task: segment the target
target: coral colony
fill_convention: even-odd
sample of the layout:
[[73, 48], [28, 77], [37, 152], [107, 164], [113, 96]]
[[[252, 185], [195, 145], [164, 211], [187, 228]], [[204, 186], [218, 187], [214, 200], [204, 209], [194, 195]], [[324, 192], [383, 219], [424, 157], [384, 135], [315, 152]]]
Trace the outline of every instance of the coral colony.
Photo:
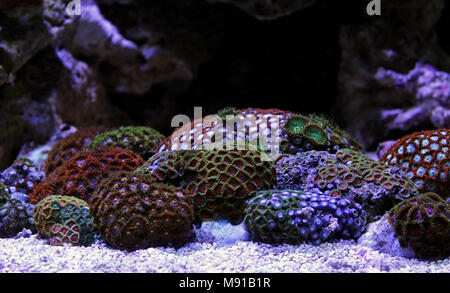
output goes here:
[[[306, 116], [276, 109], [244, 109], [225, 108], [216, 115], [221, 120], [210, 126], [202, 124], [208, 117], [183, 126], [167, 138], [149, 127], [121, 127], [117, 129], [83, 128], [54, 144], [45, 163], [45, 172], [39, 172], [29, 159], [19, 159], [1, 174], [1, 220], [0, 230], [2, 237], [13, 237], [24, 228], [33, 230], [50, 245], [92, 245], [97, 234], [111, 248], [131, 251], [150, 247], [165, 246], [180, 247], [195, 239], [193, 231], [204, 222], [224, 219], [235, 225], [243, 223], [250, 236], [251, 241], [277, 244], [284, 243], [295, 245], [302, 243], [314, 245], [341, 239], [358, 239], [366, 230], [368, 224], [387, 214], [402, 247], [411, 247], [419, 257], [445, 257], [449, 256], [450, 224], [450, 208], [445, 199], [449, 197], [449, 130], [442, 129], [411, 134], [399, 140], [379, 162], [364, 155], [358, 142], [327, 119], [315, 115]], [[272, 131], [277, 131], [281, 154], [275, 161], [270, 158], [268, 148], [260, 141], [259, 136], [274, 137]], [[199, 138], [200, 143], [194, 144], [195, 137]], [[248, 132], [238, 133], [241, 127]]]
[[[293, 1], [243, 0], [173, 1], [101, 0], [0, 0], [0, 239], [0, 248], [29, 240], [51, 251], [106, 251], [118, 258], [139, 258], [142, 253], [158, 253], [178, 259], [177, 267], [156, 264], [154, 271], [220, 271], [226, 254], [234, 263], [240, 255], [257, 255], [257, 262], [226, 270], [259, 272], [259, 262], [270, 265], [267, 271], [280, 271], [279, 259], [290, 263], [294, 273], [306, 266], [293, 266], [303, 257], [310, 266], [309, 251], [325, 253], [323, 264], [339, 272], [351, 267], [343, 258], [372, 261], [371, 257], [397, 257], [428, 268], [436, 261], [440, 269], [450, 271], [450, 61], [448, 32], [439, 32], [450, 10], [443, 0], [390, 1], [365, 1], [354, 21], [346, 1], [297, 0]], [[190, 262], [177, 257], [199, 253], [215, 264], [201, 270]], [[194, 108], [194, 118], [181, 114], [197, 102], [205, 106]], [[4, 259], [0, 254], [0, 272], [10, 270]], [[311, 28], [333, 25], [322, 32]], [[28, 245], [19, 251], [30, 253]], [[229, 246], [241, 251], [229, 253]], [[393, 22], [387, 16], [398, 17]]]

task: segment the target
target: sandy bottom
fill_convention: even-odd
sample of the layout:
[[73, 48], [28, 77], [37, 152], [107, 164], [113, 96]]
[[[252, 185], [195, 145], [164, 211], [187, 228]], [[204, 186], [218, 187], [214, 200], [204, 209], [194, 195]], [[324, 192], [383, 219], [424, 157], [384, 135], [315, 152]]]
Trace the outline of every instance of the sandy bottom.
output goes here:
[[0, 239], [0, 273], [38, 272], [49, 273], [57, 272], [86, 273], [97, 272], [118, 273], [154, 273], [158, 272], [179, 273], [268, 273], [285, 272], [290, 273], [317, 272], [324, 273], [347, 272], [362, 272], [366, 273], [377, 272], [435, 272], [450, 273], [450, 258], [443, 260], [431, 262], [392, 256], [359, 245], [354, 241], [342, 241], [331, 243], [324, 243], [318, 246], [304, 244], [296, 246], [288, 245], [275, 246], [247, 241], [248, 235], [242, 226], [233, 226], [220, 222], [205, 223], [197, 233], [197, 240], [179, 249], [167, 248], [152, 248], [130, 252], [126, 252], [109, 248], [100, 240], [90, 247], [61, 246], [57, 247], [47, 245], [44, 240], [38, 240], [35, 234], [28, 238], [8, 239]]

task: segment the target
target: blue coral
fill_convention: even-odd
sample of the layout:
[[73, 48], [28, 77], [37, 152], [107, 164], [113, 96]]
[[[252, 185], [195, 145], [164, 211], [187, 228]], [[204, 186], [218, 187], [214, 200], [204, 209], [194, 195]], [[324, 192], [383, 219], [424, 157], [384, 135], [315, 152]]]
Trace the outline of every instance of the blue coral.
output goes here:
[[30, 208], [30, 206], [14, 198], [9, 198], [5, 203], [0, 206], [0, 238], [10, 238], [15, 236], [24, 229], [29, 229], [35, 232], [34, 222]]
[[22, 158], [15, 160], [13, 164], [7, 169], [3, 171], [0, 175], [0, 182], [3, 182], [6, 187], [10, 193], [21, 192], [19, 193], [30, 194], [35, 186], [44, 179], [44, 173], [38, 169], [36, 165], [30, 160], [26, 158]]
[[366, 228], [366, 213], [359, 204], [347, 199], [335, 198], [321, 194], [290, 190], [271, 190], [260, 192], [253, 198], [248, 201], [245, 212], [244, 225], [251, 235], [251, 240], [270, 243], [300, 243], [304, 242], [316, 245], [335, 239], [358, 239]]

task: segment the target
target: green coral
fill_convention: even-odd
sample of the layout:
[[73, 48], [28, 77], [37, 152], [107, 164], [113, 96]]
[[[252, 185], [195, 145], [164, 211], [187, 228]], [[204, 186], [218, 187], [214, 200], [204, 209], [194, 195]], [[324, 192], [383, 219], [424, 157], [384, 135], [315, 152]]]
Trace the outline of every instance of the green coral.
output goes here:
[[61, 245], [65, 243], [81, 246], [89, 246], [94, 242], [94, 238], [96, 231], [96, 227], [88, 205], [85, 201], [71, 196], [51, 195], [38, 202], [33, 212], [35, 222], [39, 237], [46, 239], [50, 245]]
[[156, 149], [165, 138], [161, 133], [149, 127], [137, 126], [126, 126], [118, 129], [98, 134], [92, 141], [89, 146], [93, 148], [102, 147], [115, 147], [130, 150], [140, 155], [145, 159], [147, 159], [156, 152]]
[[287, 119], [284, 129], [288, 134], [293, 135], [299, 135], [303, 133], [305, 126], [309, 124], [309, 120], [306, 116], [300, 115], [294, 115]]
[[133, 174], [132, 172], [120, 172], [112, 175], [101, 183], [91, 202], [91, 207], [102, 238], [112, 247], [129, 250], [143, 249], [153, 246], [180, 245], [191, 237], [194, 218], [194, 212], [191, 198], [181, 189], [161, 183], [157, 183], [155, 178], [151, 175], [142, 173]]
[[10, 197], [10, 195], [7, 189], [3, 183], [1, 181], [0, 183], [0, 205], [1, 205], [7, 202], [7, 201]]
[[361, 145], [347, 133], [338, 127], [330, 120], [325, 118], [325, 117], [312, 114], [308, 116], [297, 114], [289, 117], [284, 125], [283, 130], [284, 134], [280, 146], [280, 150], [285, 153], [295, 154], [300, 151], [319, 150], [325, 150], [333, 153], [342, 148], [351, 148], [357, 150], [361, 150]]
[[237, 109], [234, 107], [227, 107], [218, 111], [217, 116], [218, 114], [220, 118], [224, 120], [228, 117], [231, 116], [233, 117], [237, 115]]
[[390, 210], [389, 215], [389, 220], [395, 230], [395, 234], [398, 239], [401, 246], [405, 248], [409, 247], [415, 252], [418, 257], [425, 258], [437, 258], [441, 257], [445, 258], [450, 255], [450, 208], [448, 203], [434, 193], [425, 193], [406, 200], [400, 203]]
[[259, 149], [251, 148], [247, 149], [215, 150], [186, 150], [166, 152], [162, 152], [155, 155], [135, 171], [153, 174], [159, 181], [185, 188], [193, 200], [196, 213], [196, 219], [200, 221], [212, 219], [216, 216], [224, 217], [233, 224], [239, 224], [244, 216], [243, 212], [246, 206], [245, 202], [257, 191], [272, 188], [276, 181], [276, 172], [274, 162], [267, 160], [263, 160], [267, 155]]

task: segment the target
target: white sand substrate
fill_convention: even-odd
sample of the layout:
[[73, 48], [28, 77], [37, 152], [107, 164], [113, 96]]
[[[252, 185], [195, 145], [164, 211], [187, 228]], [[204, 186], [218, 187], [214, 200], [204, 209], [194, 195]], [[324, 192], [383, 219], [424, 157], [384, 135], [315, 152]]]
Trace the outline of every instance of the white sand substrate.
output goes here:
[[99, 240], [91, 247], [59, 246], [50, 246], [43, 240], [38, 240], [35, 234], [28, 238], [8, 239], [0, 239], [0, 273], [32, 273], [36, 272], [51, 273], [92, 273], [96, 272], [115, 273], [239, 273], [276, 273], [280, 272], [295, 273], [315, 273], [358, 272], [364, 273], [385, 272], [450, 273], [450, 258], [431, 262], [390, 256], [367, 247], [357, 245], [356, 241], [342, 241], [331, 243], [324, 243], [318, 246], [304, 244], [295, 246], [289, 245], [275, 246], [247, 241], [248, 236], [242, 227], [216, 222], [203, 224], [196, 241], [187, 244], [180, 249], [168, 248], [152, 248], [130, 252], [111, 249]]

